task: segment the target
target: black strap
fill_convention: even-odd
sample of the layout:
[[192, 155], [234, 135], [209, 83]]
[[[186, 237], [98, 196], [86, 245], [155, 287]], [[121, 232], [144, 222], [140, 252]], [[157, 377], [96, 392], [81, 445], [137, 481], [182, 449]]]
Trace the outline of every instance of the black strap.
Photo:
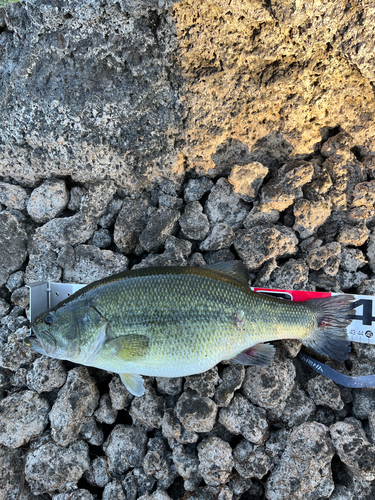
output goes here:
[[311, 368], [337, 383], [343, 386], [353, 388], [360, 388], [375, 387], [375, 375], [360, 376], [354, 377], [343, 374], [312, 358], [306, 354], [301, 351], [298, 356], [300, 360]]

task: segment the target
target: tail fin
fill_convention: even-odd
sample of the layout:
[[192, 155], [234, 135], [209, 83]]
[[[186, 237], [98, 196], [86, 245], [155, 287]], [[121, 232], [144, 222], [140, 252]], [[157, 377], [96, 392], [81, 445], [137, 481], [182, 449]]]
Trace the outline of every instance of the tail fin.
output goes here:
[[316, 324], [308, 337], [302, 340], [303, 344], [313, 349], [319, 354], [328, 356], [337, 361], [342, 362], [347, 359], [351, 350], [350, 343], [347, 333], [346, 328], [352, 321], [347, 317], [348, 313], [352, 311], [352, 302], [356, 299], [351, 295], [340, 295], [319, 299], [311, 299], [305, 303], [316, 314]]

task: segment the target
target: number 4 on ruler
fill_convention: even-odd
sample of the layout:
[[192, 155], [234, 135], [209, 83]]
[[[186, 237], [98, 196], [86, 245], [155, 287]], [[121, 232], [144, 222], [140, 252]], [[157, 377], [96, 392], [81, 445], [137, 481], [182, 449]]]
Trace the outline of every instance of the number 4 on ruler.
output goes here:
[[362, 315], [358, 314], [352, 314], [348, 315], [348, 318], [361, 321], [363, 325], [367, 325], [371, 326], [374, 321], [375, 323], [375, 318], [372, 314], [372, 300], [370, 299], [361, 299], [356, 301], [352, 304], [353, 308], [357, 309], [358, 307], [363, 306], [363, 311]]

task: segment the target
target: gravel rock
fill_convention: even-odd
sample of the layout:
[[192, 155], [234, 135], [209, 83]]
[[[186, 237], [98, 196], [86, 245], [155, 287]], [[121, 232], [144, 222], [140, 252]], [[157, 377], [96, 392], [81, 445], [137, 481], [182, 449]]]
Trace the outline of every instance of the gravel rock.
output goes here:
[[147, 436], [146, 431], [138, 427], [119, 424], [114, 427], [103, 446], [107, 458], [108, 474], [121, 474], [133, 467], [141, 467], [146, 452]]
[[80, 209], [82, 200], [86, 193], [87, 193], [87, 189], [84, 187], [80, 186], [76, 186], [71, 188], [70, 195], [70, 199], [67, 208], [72, 211], [76, 212]]
[[234, 254], [228, 249], [223, 249], [221, 250], [209, 252], [205, 252], [204, 257], [205, 261], [209, 264], [213, 264], [221, 262], [227, 262], [231, 261], [236, 260], [236, 258]]
[[230, 247], [234, 241], [235, 237], [235, 234], [231, 228], [231, 227], [223, 223], [218, 223], [220, 224], [215, 225], [210, 233], [206, 239], [201, 243], [199, 247], [201, 251], [214, 251]]
[[236, 390], [240, 389], [240, 388], [245, 377], [245, 369], [244, 365], [236, 364], [233, 363], [226, 367], [224, 369], [221, 375], [221, 379], [219, 384], [215, 391], [215, 395], [214, 399], [216, 404], [220, 407], [227, 407], [230, 403]]
[[117, 417], [118, 411], [112, 407], [111, 400], [109, 394], [105, 394], [100, 398], [99, 408], [95, 411], [94, 415], [97, 421], [101, 423], [109, 424], [113, 424]]
[[356, 272], [360, 268], [364, 267], [367, 262], [363, 253], [359, 249], [355, 248], [344, 247], [341, 254], [341, 258], [340, 267], [346, 271], [352, 272]]
[[[289, 396], [286, 401], [286, 403], [280, 418], [279, 413], [277, 408], [274, 410], [276, 414], [275, 417], [285, 423], [288, 428], [291, 428], [300, 425], [305, 422], [312, 420], [316, 409], [316, 407], [314, 403], [300, 387], [296, 383]], [[270, 414], [268, 418], [272, 418]], [[269, 413], [271, 414], [272, 410]]]
[[207, 216], [203, 212], [203, 208], [199, 201], [193, 201], [186, 205], [184, 213], [180, 216], [179, 222], [181, 229], [182, 234], [187, 238], [193, 239], [199, 241], [204, 240], [208, 233], [210, 228], [210, 225]]
[[51, 410], [49, 417], [51, 423], [52, 437], [56, 443], [62, 446], [66, 446], [76, 440], [80, 431], [84, 424], [88, 422], [99, 402], [99, 392], [92, 377], [90, 376], [86, 367], [78, 367], [69, 371], [66, 382], [59, 392], [58, 397]]
[[308, 290], [312, 288], [309, 282], [309, 269], [304, 260], [289, 259], [284, 265], [276, 267], [271, 273], [268, 280], [265, 279], [266, 275], [262, 277], [261, 281], [257, 280], [254, 284], [255, 286], [259, 283], [260, 286], [266, 286], [270, 288], [288, 289], [295, 290]]
[[128, 265], [128, 258], [122, 255], [114, 253], [110, 250], [102, 250], [90, 245], [78, 245], [75, 249], [75, 261], [73, 267], [66, 267], [64, 270], [64, 282], [80, 283], [84, 283], [88, 284], [93, 282], [123, 271], [127, 269]]
[[114, 229], [114, 242], [120, 251], [126, 253], [131, 253], [136, 249], [139, 244], [139, 236], [146, 227], [148, 216], [148, 210], [150, 206], [150, 199], [144, 196], [135, 200], [126, 197], [123, 202], [121, 210], [117, 217]]
[[53, 248], [60, 248], [67, 245], [76, 245], [88, 241], [93, 235], [96, 228], [96, 221], [79, 212], [71, 217], [53, 219], [48, 222], [36, 230], [34, 239], [42, 239], [42, 245], [46, 243], [43, 240], [50, 242]]
[[367, 255], [369, 263], [370, 268], [375, 274], [375, 230], [373, 230], [369, 239], [368, 244], [367, 251]]
[[7, 281], [5, 286], [10, 291], [8, 292], [12, 292], [18, 288], [22, 287], [22, 286], [24, 282], [24, 272], [22, 271], [18, 271], [16, 272], [11, 274]]
[[35, 497], [33, 496], [24, 480], [24, 459], [22, 450], [16, 449], [15, 450], [0, 446], [0, 461], [1, 465], [0, 470], [0, 496], [1, 500], [28, 500]]
[[289, 359], [283, 359], [276, 355], [270, 365], [266, 367], [250, 367], [246, 369], [246, 375], [241, 390], [245, 396], [249, 398], [253, 403], [267, 409], [272, 409], [277, 408], [280, 412], [285, 408], [286, 401], [294, 386], [294, 380], [296, 375], [296, 371], [292, 361]]
[[358, 288], [356, 292], [356, 293], [366, 295], [375, 295], [375, 281], [374, 279], [372, 280], [364, 280]]
[[211, 398], [198, 396], [193, 392], [189, 390], [182, 394], [177, 403], [176, 410], [177, 417], [188, 431], [201, 433], [211, 431], [216, 421], [217, 407]]
[[342, 291], [345, 291], [353, 288], [357, 288], [367, 277], [367, 275], [360, 271], [353, 273], [346, 271], [340, 270], [337, 277], [339, 285]]
[[173, 378], [157, 377], [155, 378], [158, 390], [160, 392], [163, 394], [172, 395], [177, 395], [181, 393], [182, 391], [182, 385], [183, 381], [182, 377]]
[[108, 205], [116, 192], [116, 187], [113, 181], [99, 181], [88, 184], [88, 189], [84, 193], [81, 199], [80, 209], [83, 214], [90, 218], [100, 218], [106, 211]]
[[262, 211], [262, 207], [259, 204], [259, 202], [254, 202], [253, 207], [250, 211], [243, 223], [245, 229], [248, 229], [259, 226], [266, 226], [275, 224], [279, 220], [280, 216], [280, 211], [273, 209], [269, 211]]
[[361, 227], [362, 226], [349, 227], [345, 226], [340, 232], [338, 238], [338, 242], [345, 246], [347, 245], [360, 246], [364, 245], [370, 235], [370, 231], [365, 224]]
[[245, 265], [251, 270], [257, 270], [266, 261], [274, 257], [284, 257], [296, 253], [298, 240], [293, 231], [287, 227], [277, 226], [272, 227], [255, 227], [248, 230], [241, 230], [236, 233], [236, 239], [234, 243], [235, 248]]
[[160, 428], [162, 424], [164, 400], [162, 397], [156, 395], [155, 390], [150, 387], [145, 387], [145, 393], [143, 396], [134, 398], [132, 402], [129, 412], [135, 422], [144, 426], [149, 430], [156, 428]]
[[323, 225], [331, 213], [330, 201], [318, 201], [316, 202], [307, 200], [300, 198], [295, 202], [293, 210], [294, 211], [295, 221], [293, 228], [295, 231], [299, 232], [301, 238], [306, 238], [314, 234], [319, 227]]
[[[9, 316], [3, 318], [2, 320], [5, 324], [5, 320], [9, 319], [8, 327], [13, 331], [8, 336], [7, 341], [0, 348], [0, 367], [14, 371], [18, 370], [21, 366], [34, 361], [37, 357], [37, 353], [25, 345], [23, 341], [25, 337], [30, 336], [30, 330], [25, 326], [15, 330], [18, 317], [12, 316], [12, 312]], [[24, 317], [21, 318], [26, 321]], [[11, 321], [14, 325], [10, 324]]]
[[189, 179], [186, 187], [184, 193], [184, 197], [186, 204], [187, 204], [193, 201], [199, 201], [206, 192], [211, 190], [214, 184], [211, 180], [205, 177], [197, 179]]
[[217, 437], [211, 437], [203, 440], [198, 446], [199, 472], [207, 485], [213, 486], [217, 486], [226, 482], [230, 476], [234, 463], [231, 446], [228, 443]]
[[183, 204], [183, 200], [179, 197], [170, 195], [163, 192], [159, 195], [159, 206], [163, 206], [163, 205], [169, 208], [174, 209], [180, 210]]
[[268, 472], [271, 468], [273, 464], [271, 459], [263, 446], [254, 446], [244, 439], [235, 447], [233, 452], [234, 462], [234, 466], [235, 468], [242, 478], [247, 479], [253, 478], [262, 479]]
[[146, 474], [154, 477], [158, 482], [157, 484], [158, 488], [165, 490], [169, 488], [178, 475], [174, 464], [172, 460], [172, 456], [171, 452], [167, 451], [163, 438], [155, 437], [150, 439], [147, 445], [148, 449], [143, 461], [143, 468]]
[[373, 208], [375, 204], [375, 180], [370, 180], [372, 181], [360, 183], [356, 185], [353, 194], [352, 207], [365, 207], [369, 209]]
[[375, 458], [375, 446], [369, 442], [362, 427], [361, 422], [352, 417], [346, 419], [342, 422], [335, 422], [330, 428], [332, 440], [334, 446], [341, 460], [352, 470], [353, 474], [368, 481], [373, 481], [375, 478], [374, 466]]
[[62, 493], [55, 495], [53, 495], [52, 500], [94, 500], [94, 498], [92, 494], [87, 490], [83, 489], [79, 489], [68, 493]]
[[112, 241], [111, 235], [107, 229], [100, 229], [96, 231], [95, 230], [93, 237], [88, 242], [88, 244], [91, 244], [99, 248], [106, 248], [110, 246]]
[[26, 309], [29, 305], [29, 299], [30, 293], [28, 288], [27, 287], [24, 287], [17, 289], [12, 293], [11, 298], [12, 303], [24, 309]]
[[21, 267], [27, 256], [26, 244], [27, 240], [27, 235], [21, 224], [18, 222], [17, 218], [7, 211], [0, 212], [0, 253], [1, 257], [0, 264], [0, 287], [6, 283], [10, 275]]
[[237, 435], [242, 434], [250, 442], [257, 443], [261, 440], [268, 427], [266, 419], [266, 411], [262, 408], [257, 408], [241, 395], [235, 395], [230, 405], [226, 408], [222, 408], [219, 413], [219, 422], [225, 426], [231, 433]]
[[26, 207], [26, 203], [28, 199], [28, 194], [26, 190], [19, 185], [9, 184], [4, 182], [0, 182], [0, 204], [3, 204], [8, 210], [13, 209], [23, 211]]
[[262, 189], [260, 198], [262, 211], [267, 212], [274, 210], [281, 212], [285, 210], [291, 205], [292, 205], [295, 199], [303, 197], [301, 187], [311, 181], [314, 173], [314, 169], [313, 165], [309, 163], [304, 164], [293, 168], [293, 165], [285, 164], [278, 172], [277, 177], [266, 184]]
[[0, 317], [6, 316], [6, 315], [9, 311], [11, 309], [11, 305], [9, 304], [4, 299], [0, 298]]
[[33, 190], [27, 203], [27, 211], [30, 216], [35, 222], [43, 224], [59, 216], [67, 206], [69, 201], [69, 194], [64, 181], [60, 179], [55, 179], [53, 180], [47, 180], [37, 188]]
[[327, 158], [333, 155], [339, 155], [348, 152], [353, 145], [353, 140], [351, 136], [347, 132], [341, 131], [333, 136], [328, 138], [323, 144], [320, 151], [323, 157]]
[[89, 470], [85, 472], [84, 477], [91, 485], [97, 486], [102, 488], [106, 486], [110, 479], [110, 477], [107, 471], [107, 465], [105, 457], [96, 457], [92, 462]]
[[272, 471], [267, 481], [266, 492], [266, 500], [286, 500], [292, 498], [298, 500], [313, 500], [328, 497], [333, 492], [334, 486], [330, 464], [334, 453], [332, 445], [328, 435], [328, 429], [323, 425], [315, 422], [301, 424], [290, 433], [286, 448], [282, 455], [280, 462]]
[[324, 267], [328, 264], [330, 259], [337, 256], [341, 255], [341, 246], [337, 243], [333, 242], [326, 244], [328, 245], [312, 248], [308, 253], [306, 261], [310, 268], [314, 270], [324, 269]]
[[307, 390], [310, 396], [314, 402], [318, 405], [322, 405], [327, 406], [335, 410], [342, 410], [344, 407], [344, 402], [342, 401], [340, 392], [337, 386], [333, 381], [322, 375], [317, 376], [309, 380], [307, 386]]
[[133, 399], [133, 395], [131, 395], [122, 382], [118, 375], [114, 375], [109, 385], [109, 393], [111, 400], [112, 407], [117, 410], [121, 410], [125, 408], [129, 405], [131, 400]]
[[264, 179], [268, 173], [269, 169], [260, 163], [258, 162], [253, 162], [246, 165], [235, 165], [233, 168], [228, 180], [233, 186], [234, 193], [238, 194], [240, 198], [246, 202], [253, 202], [257, 198], [259, 190], [262, 184]]
[[122, 482], [123, 489], [126, 495], [126, 500], [131, 499], [138, 500], [142, 495], [150, 493], [153, 489], [156, 481], [152, 476], [148, 475], [144, 472], [142, 468], [135, 468], [128, 472], [125, 478]]
[[167, 208], [169, 207], [162, 206], [151, 215], [147, 223], [145, 228], [139, 236], [139, 241], [144, 250], [148, 252], [154, 252], [162, 248], [164, 243], [167, 238], [176, 232], [177, 228], [177, 222], [180, 216], [180, 211]]
[[104, 439], [104, 434], [101, 428], [99, 428], [94, 417], [91, 417], [81, 428], [79, 434], [79, 438], [82, 439], [95, 446], [102, 446]]
[[41, 356], [32, 363], [30, 368], [27, 372], [26, 377], [27, 387], [39, 393], [52, 391], [54, 389], [59, 388], [66, 382], [67, 373], [62, 361], [44, 356]]
[[198, 396], [205, 397], [212, 397], [215, 392], [215, 388], [219, 382], [218, 367], [214, 365], [214, 367], [200, 374], [192, 375], [185, 378], [184, 390], [190, 389], [195, 392]]
[[118, 480], [114, 479], [111, 482], [106, 485], [103, 491], [102, 496], [102, 500], [126, 500], [125, 492], [124, 492], [121, 484]]
[[17, 448], [27, 443], [31, 440], [41, 435], [48, 422], [48, 413], [50, 408], [48, 402], [33, 391], [21, 391], [21, 392], [10, 394], [0, 402], [0, 443], [11, 448]]
[[67, 447], [61, 447], [51, 442], [42, 445], [31, 451], [27, 454], [25, 469], [25, 477], [33, 493], [37, 495], [44, 493], [52, 493], [56, 490], [65, 491], [69, 491], [74, 488], [79, 480], [90, 465], [88, 445], [81, 441], [77, 441]]
[[100, 226], [107, 229], [112, 227], [114, 225], [116, 218], [122, 207], [123, 201], [123, 200], [117, 198], [113, 198], [108, 205], [103, 215], [100, 217], [99, 222]]
[[174, 464], [178, 473], [184, 480], [184, 487], [186, 491], [194, 491], [199, 485], [202, 479], [202, 477], [199, 471], [199, 461], [196, 455], [190, 452], [187, 446], [179, 445], [174, 446], [172, 456]]
[[240, 228], [248, 213], [248, 207], [233, 190], [231, 185], [226, 178], [220, 178], [212, 189], [205, 205], [205, 212], [212, 226], [216, 225], [219, 223], [224, 223], [231, 227], [233, 231], [235, 231]]

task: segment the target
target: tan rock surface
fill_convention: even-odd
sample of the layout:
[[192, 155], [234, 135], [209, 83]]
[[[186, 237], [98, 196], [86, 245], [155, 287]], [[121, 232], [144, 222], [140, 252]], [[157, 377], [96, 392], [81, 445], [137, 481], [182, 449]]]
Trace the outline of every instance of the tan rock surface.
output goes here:
[[261, 1], [227, 0], [209, 1], [187, 0], [174, 5], [174, 14], [178, 30], [178, 52], [186, 83], [184, 94], [186, 123], [185, 128], [186, 144], [184, 148], [189, 168], [208, 174], [215, 173], [215, 152], [231, 137], [243, 143], [250, 159], [256, 160], [256, 153], [248, 153], [259, 147], [258, 140], [279, 130], [294, 149], [294, 153], [298, 154], [312, 149], [314, 144], [321, 140], [321, 128], [339, 125], [353, 136], [355, 145], [365, 145], [370, 148], [374, 145], [375, 127], [373, 116], [375, 101], [370, 82], [374, 80], [374, 64], [375, 18], [373, 1], [338, 1], [326, 3], [316, 0], [306, 3], [293, 0], [276, 0], [266, 3]]

